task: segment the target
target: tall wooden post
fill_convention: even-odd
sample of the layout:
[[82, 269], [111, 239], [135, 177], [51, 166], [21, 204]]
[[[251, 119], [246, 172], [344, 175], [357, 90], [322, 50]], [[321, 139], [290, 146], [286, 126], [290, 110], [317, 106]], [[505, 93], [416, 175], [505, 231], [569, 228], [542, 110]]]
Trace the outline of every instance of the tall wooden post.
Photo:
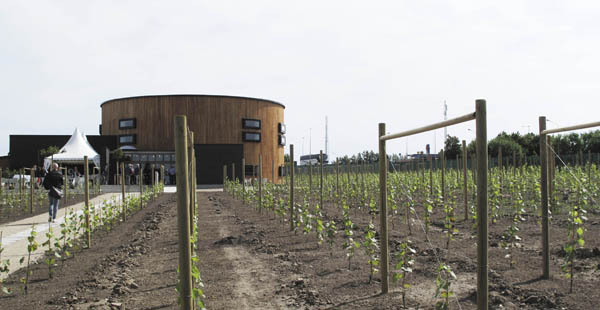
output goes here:
[[20, 170], [19, 181], [19, 200], [20, 204], [24, 212], [26, 209], [26, 207], [24, 201], [24, 175], [25, 171], [24, 168], [21, 168]]
[[246, 171], [245, 166], [246, 168], [245, 158], [243, 158], [242, 159], [241, 177], [242, 179], [242, 204], [245, 204], [246, 200], [245, 199], [245, 183], [246, 177], [245, 173]]
[[294, 145], [290, 143], [290, 207], [289, 205], [290, 213], [290, 230], [294, 230], [295, 226], [294, 219]]
[[155, 164], [151, 164], [151, 184], [150, 184], [153, 188], [155, 184]]
[[501, 172], [503, 169], [503, 161], [502, 152], [502, 148], [500, 145], [498, 152], [498, 159], [497, 157], [498, 163], [498, 167]]
[[324, 151], [320, 150], [320, 207], [322, 210], [323, 206], [323, 166], [323, 152]]
[[275, 177], [275, 163], [274, 159], [272, 159], [271, 172], [272, 170], [271, 181], [273, 184], [277, 183]]
[[336, 199], [337, 201], [340, 197], [339, 179], [339, 162], [340, 161], [336, 160], [336, 191], [337, 195]]
[[84, 182], [85, 180], [84, 189], [84, 198], [86, 210], [85, 222], [86, 226], [87, 247], [90, 248], [91, 246], [91, 230], [92, 228], [90, 224], [90, 215], [89, 192], [89, 169], [88, 156], [84, 156]]
[[187, 147], [188, 159], [187, 166], [188, 164], [188, 172], [186, 182], [189, 182], [189, 221], [190, 235], [193, 234], [193, 224], [195, 212], [195, 206], [194, 202], [195, 190], [193, 183], [193, 169], [194, 171], [193, 164], [194, 152], [193, 148], [194, 134], [192, 131], [188, 131], [188, 143]]
[[468, 187], [467, 176], [467, 156], [466, 141], [462, 139], [462, 148], [463, 170], [463, 187], [464, 203], [464, 220], [467, 221], [468, 219], [468, 190], [467, 185]]
[[488, 209], [487, 176], [488, 170], [487, 155], [487, 124], [486, 101], [479, 98], [476, 102], [476, 143], [477, 165], [477, 204], [478, 214], [477, 212], [478, 234], [477, 251], [478, 255], [477, 259], [478, 263], [477, 272], [477, 305], [479, 310], [488, 310]]
[[440, 151], [441, 161], [441, 187], [442, 199], [442, 203], [445, 203], [446, 201], [445, 190], [445, 176], [446, 162], [445, 153], [443, 149]]
[[[312, 169], [312, 158], [311, 158], [309, 162], [309, 193], [313, 194], [312, 193], [312, 174], [313, 176]], [[311, 156], [312, 157], [312, 153]]]
[[139, 179], [140, 203], [140, 211], [143, 207], [143, 187], [144, 183], [143, 174], [143, 168], [140, 164], [139, 175]]
[[[33, 214], [34, 195], [34, 184], [36, 183], [35, 180], [35, 176], [34, 172], [35, 172], [33, 168], [31, 168], [30, 173], [30, 213]], [[1, 173], [0, 175], [1, 177]]]
[[540, 160], [541, 178], [540, 182], [541, 196], [542, 222], [542, 242], [543, 276], [544, 279], [550, 279], [549, 246], [549, 242], [548, 215], [549, 217], [548, 196], [549, 193], [548, 188], [548, 170], [547, 135], [542, 133], [546, 128], [546, 116], [539, 116], [540, 148]]
[[175, 117], [175, 142], [177, 171], [181, 181], [177, 182], [178, 234], [179, 258], [179, 266], [180, 270], [179, 274], [180, 298], [182, 309], [187, 310], [193, 309], [192, 294], [191, 262], [190, 230], [189, 223], [190, 214], [189, 213], [189, 183], [187, 182], [189, 173], [188, 171], [187, 134], [187, 127], [186, 116], [179, 115]]
[[433, 199], [433, 162], [432, 155], [428, 155], [429, 163], [429, 178], [430, 198]]
[[226, 189], [227, 172], [227, 165], [225, 165], [227, 164], [223, 165], [223, 190], [225, 193]]
[[64, 171], [65, 171], [63, 178], [64, 176], [64, 182], [63, 180], [64, 186], [64, 201], [66, 205], [68, 198], [68, 190], [69, 186], [68, 181], [68, 171], [65, 167]]
[[160, 182], [163, 187], [163, 191], [164, 193], [164, 188], [165, 172], [164, 165], [161, 164], [160, 167]]
[[[124, 169], [124, 164], [122, 161], [120, 164], [120, 172], [121, 170], [120, 179], [122, 195], [122, 208], [123, 206], [122, 215], [123, 221], [127, 220], [126, 219], [127, 209], [127, 204], [125, 190], [125, 185], [124, 174], [125, 176]], [[117, 167], [117, 171], [119, 170]]]
[[191, 146], [190, 151], [191, 155], [189, 159], [190, 161], [190, 165], [191, 171], [189, 172], [190, 176], [190, 234], [193, 234], [194, 224], [194, 219], [196, 215], [196, 203], [197, 197], [196, 188], [196, 167], [195, 150], [193, 146], [194, 140], [194, 133], [190, 131], [190, 140]]
[[[380, 225], [381, 259], [381, 288], [383, 294], [387, 294], [389, 289], [389, 278], [388, 274], [389, 262], [388, 239], [388, 229], [387, 206], [387, 167], [386, 144], [385, 140], [378, 139], [379, 145], [379, 167], [380, 199]], [[379, 133], [378, 137], [385, 136], [385, 123], [379, 123]]]
[[259, 210], [262, 210], [262, 169], [263, 169], [262, 164], [262, 156], [263, 155], [259, 154], [259, 169], [258, 173], [259, 183], [258, 181], [259, 189]]

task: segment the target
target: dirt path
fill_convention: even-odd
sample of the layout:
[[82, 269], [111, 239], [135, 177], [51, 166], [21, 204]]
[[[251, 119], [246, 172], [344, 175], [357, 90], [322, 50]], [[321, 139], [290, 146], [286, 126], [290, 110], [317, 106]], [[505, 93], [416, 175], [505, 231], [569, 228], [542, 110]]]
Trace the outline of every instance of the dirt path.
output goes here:
[[[203, 231], [199, 241], [200, 245], [199, 253], [202, 266], [203, 277], [207, 286], [207, 307], [211, 309], [230, 309], [234, 306], [239, 309], [284, 309], [287, 307], [278, 299], [273, 299], [274, 292], [281, 281], [280, 277], [271, 270], [272, 266], [260, 255], [252, 254], [244, 241], [243, 234], [235, 223], [237, 217], [232, 213], [232, 209], [224, 206], [212, 194], [200, 194], [199, 199], [199, 205], [201, 217], [199, 226]], [[211, 271], [218, 270], [217, 274]]]

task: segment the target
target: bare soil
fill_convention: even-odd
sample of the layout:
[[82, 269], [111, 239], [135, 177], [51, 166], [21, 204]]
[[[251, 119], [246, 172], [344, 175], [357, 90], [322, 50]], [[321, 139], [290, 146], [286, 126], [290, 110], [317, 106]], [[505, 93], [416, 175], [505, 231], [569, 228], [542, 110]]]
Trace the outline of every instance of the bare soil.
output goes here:
[[[357, 250], [349, 268], [345, 252], [341, 245], [344, 241], [341, 209], [330, 206], [323, 210], [327, 218], [336, 221], [338, 229], [335, 245], [331, 248], [325, 243], [319, 245], [314, 233], [290, 232], [289, 223], [265, 211], [260, 212], [222, 193], [199, 193], [199, 255], [207, 309], [403, 309], [400, 284], [392, 284], [391, 294], [380, 295], [380, 273], [369, 282], [369, 266], [362, 248]], [[46, 264], [35, 265], [28, 295], [18, 291], [18, 279], [23, 276], [23, 270], [8, 278], [7, 285], [16, 290], [13, 295], [0, 297], [0, 309], [150, 309], [177, 309], [176, 277], [177, 257], [176, 206], [175, 195], [164, 195], [109, 232], [95, 234], [92, 248], [76, 253], [75, 257], [59, 264], [55, 277], [49, 281]], [[569, 280], [563, 276], [560, 267], [564, 254], [561, 249], [567, 238], [565, 219], [555, 215], [551, 231], [551, 280], [541, 280], [541, 236], [537, 217], [529, 217], [521, 226], [522, 246], [513, 250], [513, 267], [505, 256], [508, 252], [500, 247], [501, 237], [511, 219], [505, 218], [490, 226], [489, 268], [490, 309], [598, 309], [600, 265], [600, 217], [591, 214], [586, 226], [586, 248], [577, 252], [575, 277], [573, 293], [569, 293]], [[440, 260], [450, 265], [457, 277], [450, 287], [457, 296], [450, 299], [450, 309], [476, 309], [476, 238], [471, 221], [457, 223], [458, 232], [447, 251], [441, 215], [436, 214], [427, 240], [418, 220], [413, 221], [411, 240], [416, 251], [414, 268], [406, 281], [413, 286], [407, 290], [406, 306], [411, 309], [434, 309], [436, 271]], [[396, 261], [394, 256], [408, 232], [406, 224], [396, 217], [390, 237], [391, 267]], [[362, 241], [362, 232], [372, 217], [364, 210], [352, 210], [351, 217], [358, 227], [354, 238]]]

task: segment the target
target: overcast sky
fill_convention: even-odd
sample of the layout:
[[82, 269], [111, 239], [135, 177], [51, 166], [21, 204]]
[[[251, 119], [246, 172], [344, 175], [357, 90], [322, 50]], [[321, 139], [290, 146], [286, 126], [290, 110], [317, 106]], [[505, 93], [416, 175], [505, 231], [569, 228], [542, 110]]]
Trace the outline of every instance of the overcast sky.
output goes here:
[[[389, 132], [397, 132], [443, 120], [443, 104], [447, 102], [449, 119], [474, 111], [475, 98], [487, 99], [489, 139], [501, 132], [537, 132], [539, 115], [548, 116], [550, 128], [600, 120], [600, 1], [590, 1], [343, 1], [3, 1], [0, 10], [0, 156], [8, 153], [10, 134], [71, 134], [76, 126], [87, 134], [98, 134], [102, 102], [119, 97], [166, 94], [203, 94], [247, 96], [275, 100], [285, 105], [288, 144], [295, 144], [296, 153], [324, 150], [325, 116], [329, 117], [329, 152], [334, 156], [353, 154], [366, 149], [377, 151], [377, 124], [385, 121]], [[387, 152], [400, 153], [423, 151], [426, 143], [442, 148], [443, 130], [389, 142]], [[448, 134], [470, 141], [474, 136], [474, 122], [448, 128]]]

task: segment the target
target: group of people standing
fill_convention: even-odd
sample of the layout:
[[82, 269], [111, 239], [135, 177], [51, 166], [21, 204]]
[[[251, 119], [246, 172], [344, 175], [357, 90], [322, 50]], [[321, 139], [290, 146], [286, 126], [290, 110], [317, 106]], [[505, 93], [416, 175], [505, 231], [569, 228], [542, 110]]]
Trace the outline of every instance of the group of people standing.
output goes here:
[[[49, 222], [54, 222], [58, 211], [59, 202], [62, 197], [63, 176], [60, 170], [58, 163], [53, 163], [47, 173], [44, 169], [36, 170], [36, 179], [40, 181], [45, 189], [48, 190], [49, 206]], [[125, 170], [125, 176], [129, 183], [130, 184], [138, 184], [141, 166], [140, 164], [128, 164]], [[151, 165], [147, 163], [142, 170], [143, 184], [152, 184], [152, 176], [156, 173], [156, 169], [152, 169]], [[176, 171], [174, 166], [170, 166], [165, 172], [165, 176], [159, 176], [160, 177], [164, 177], [165, 184], [174, 185], [176, 184]], [[76, 168], [73, 173], [77, 173]], [[43, 177], [43, 182], [41, 181]]]

